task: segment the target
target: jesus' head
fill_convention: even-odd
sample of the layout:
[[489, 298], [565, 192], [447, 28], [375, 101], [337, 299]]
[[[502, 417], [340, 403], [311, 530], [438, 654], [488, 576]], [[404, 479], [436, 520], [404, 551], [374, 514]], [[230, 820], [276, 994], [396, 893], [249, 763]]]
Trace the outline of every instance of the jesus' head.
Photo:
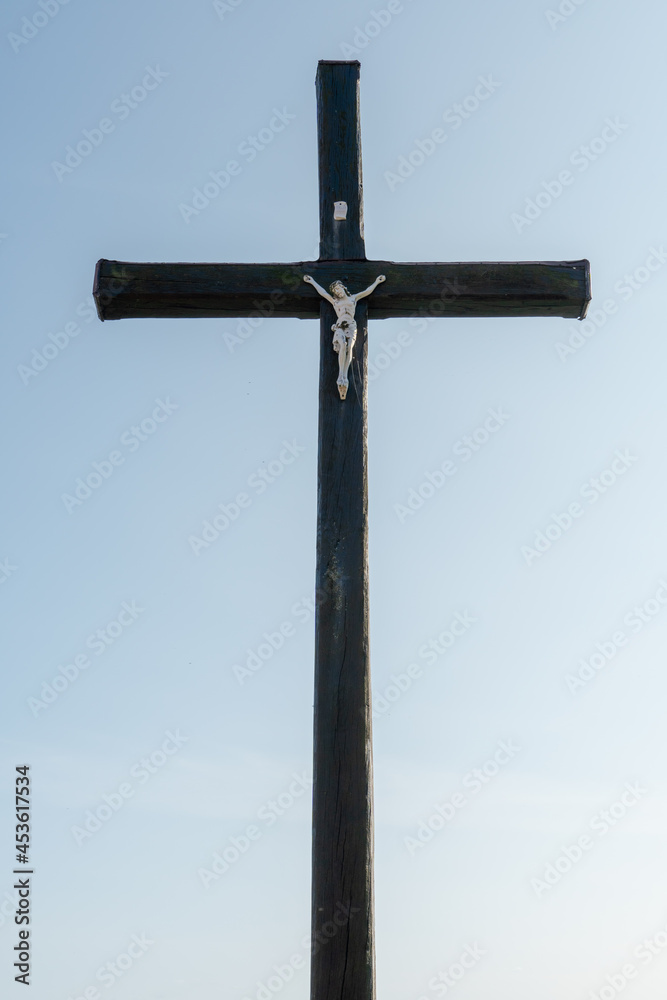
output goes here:
[[349, 294], [346, 288], [340, 280], [336, 280], [329, 286], [329, 290], [331, 294], [334, 298], [339, 299], [349, 297]]

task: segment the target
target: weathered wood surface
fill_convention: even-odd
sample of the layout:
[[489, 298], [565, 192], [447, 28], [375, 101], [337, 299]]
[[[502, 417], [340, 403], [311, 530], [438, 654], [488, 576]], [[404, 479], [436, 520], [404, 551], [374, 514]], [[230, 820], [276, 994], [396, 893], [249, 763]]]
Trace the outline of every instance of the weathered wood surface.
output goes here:
[[[318, 146], [320, 236], [320, 260], [365, 258], [363, 222], [363, 195], [359, 101], [360, 63], [356, 62], [319, 61], [316, 81]], [[346, 201], [348, 208], [347, 221], [333, 221], [333, 210], [335, 201]]]
[[339, 363], [331, 345], [331, 324], [336, 318], [331, 306], [323, 304], [321, 320], [318, 482], [317, 591], [320, 602], [316, 614], [314, 738], [312, 918], [312, 934], [316, 949], [311, 962], [311, 1000], [370, 1000], [374, 999], [372, 750], [369, 627], [367, 487], [367, 319], [365, 303], [359, 303], [356, 313], [358, 331], [349, 376], [350, 384], [345, 401], [340, 400], [336, 383]]
[[[315, 627], [314, 773], [313, 792], [312, 917], [311, 1000], [374, 1000], [373, 831], [371, 697], [369, 645], [367, 451], [367, 298], [356, 309], [357, 332], [346, 400], [340, 400], [337, 387], [338, 357], [332, 347], [333, 308], [318, 297], [317, 309], [320, 314], [320, 358], [317, 551], [316, 584], [319, 597]], [[329, 206], [320, 216], [320, 241], [332, 253], [348, 253], [351, 246], [364, 255], [363, 238], [359, 227], [362, 211], [358, 109], [358, 63], [319, 63], [317, 80], [320, 204]], [[348, 201], [348, 220], [333, 222], [334, 200]], [[340, 172], [345, 163], [352, 164], [354, 182], [340, 192]], [[344, 234], [349, 224], [353, 235]]]
[[[278, 317], [319, 318], [321, 299], [313, 287], [303, 281], [303, 274], [310, 274], [324, 287], [339, 278], [353, 293], [367, 287], [381, 272], [388, 278], [368, 299], [368, 315], [371, 320], [424, 314], [443, 317], [556, 316], [574, 319], [583, 318], [590, 298], [590, 273], [588, 260], [557, 262], [404, 263], [357, 260], [254, 264], [132, 263], [100, 259], [96, 269], [94, 294], [101, 319], [152, 317], [240, 317], [259, 314]], [[347, 225], [333, 222], [331, 205], [331, 226]]]

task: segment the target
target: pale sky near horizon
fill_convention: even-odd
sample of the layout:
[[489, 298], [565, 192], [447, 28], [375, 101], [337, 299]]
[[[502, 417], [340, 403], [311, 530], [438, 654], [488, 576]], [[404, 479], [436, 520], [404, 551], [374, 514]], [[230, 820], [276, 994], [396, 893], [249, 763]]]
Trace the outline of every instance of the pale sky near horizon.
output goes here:
[[[360, 59], [366, 246], [368, 258], [413, 261], [590, 259], [593, 297], [586, 323], [558, 319], [383, 321], [371, 325], [369, 402], [371, 642], [374, 699], [377, 990], [379, 1000], [614, 1000], [659, 1000], [667, 984], [667, 782], [664, 769], [667, 642], [666, 288], [667, 230], [664, 209], [664, 7], [655, 1], [575, 0], [317, 2], [256, 0], [118, 3], [9, 0], [2, 12], [5, 157], [0, 225], [5, 481], [0, 557], [3, 651], [0, 913], [0, 990], [8, 999], [25, 995], [14, 979], [14, 768], [28, 763], [32, 781], [31, 1000], [307, 1000], [318, 324], [294, 320], [128, 320], [100, 324], [90, 304], [95, 261], [300, 261], [318, 256], [315, 76], [318, 59]], [[206, 527], [241, 491], [251, 502], [217, 532]]]

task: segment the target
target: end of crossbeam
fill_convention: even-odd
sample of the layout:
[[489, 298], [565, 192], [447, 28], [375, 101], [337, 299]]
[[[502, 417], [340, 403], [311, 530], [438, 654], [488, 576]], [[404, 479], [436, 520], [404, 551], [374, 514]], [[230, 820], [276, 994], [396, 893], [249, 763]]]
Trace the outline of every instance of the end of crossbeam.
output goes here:
[[591, 287], [590, 261], [586, 259], [582, 259], [579, 264], [583, 265], [585, 286], [585, 297], [582, 304], [581, 312], [578, 318], [582, 321], [586, 316], [588, 307], [592, 298]]
[[100, 258], [96, 264], [93, 285], [93, 296], [100, 321], [121, 318], [117, 315], [109, 314], [111, 304], [127, 287], [129, 281], [113, 273], [115, 262]]

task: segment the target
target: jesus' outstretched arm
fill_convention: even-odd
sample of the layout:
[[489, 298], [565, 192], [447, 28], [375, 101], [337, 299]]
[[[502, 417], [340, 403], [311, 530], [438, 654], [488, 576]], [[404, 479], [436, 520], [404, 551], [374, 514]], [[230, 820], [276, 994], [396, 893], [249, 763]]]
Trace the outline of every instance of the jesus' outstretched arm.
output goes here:
[[355, 302], [371, 294], [377, 286], [379, 284], [385, 281], [386, 279], [384, 275], [380, 275], [366, 290], [360, 292], [353, 296]]
[[304, 275], [303, 280], [313, 285], [319, 294], [324, 298], [331, 304], [334, 305], [334, 300], [332, 296], [309, 275]]

